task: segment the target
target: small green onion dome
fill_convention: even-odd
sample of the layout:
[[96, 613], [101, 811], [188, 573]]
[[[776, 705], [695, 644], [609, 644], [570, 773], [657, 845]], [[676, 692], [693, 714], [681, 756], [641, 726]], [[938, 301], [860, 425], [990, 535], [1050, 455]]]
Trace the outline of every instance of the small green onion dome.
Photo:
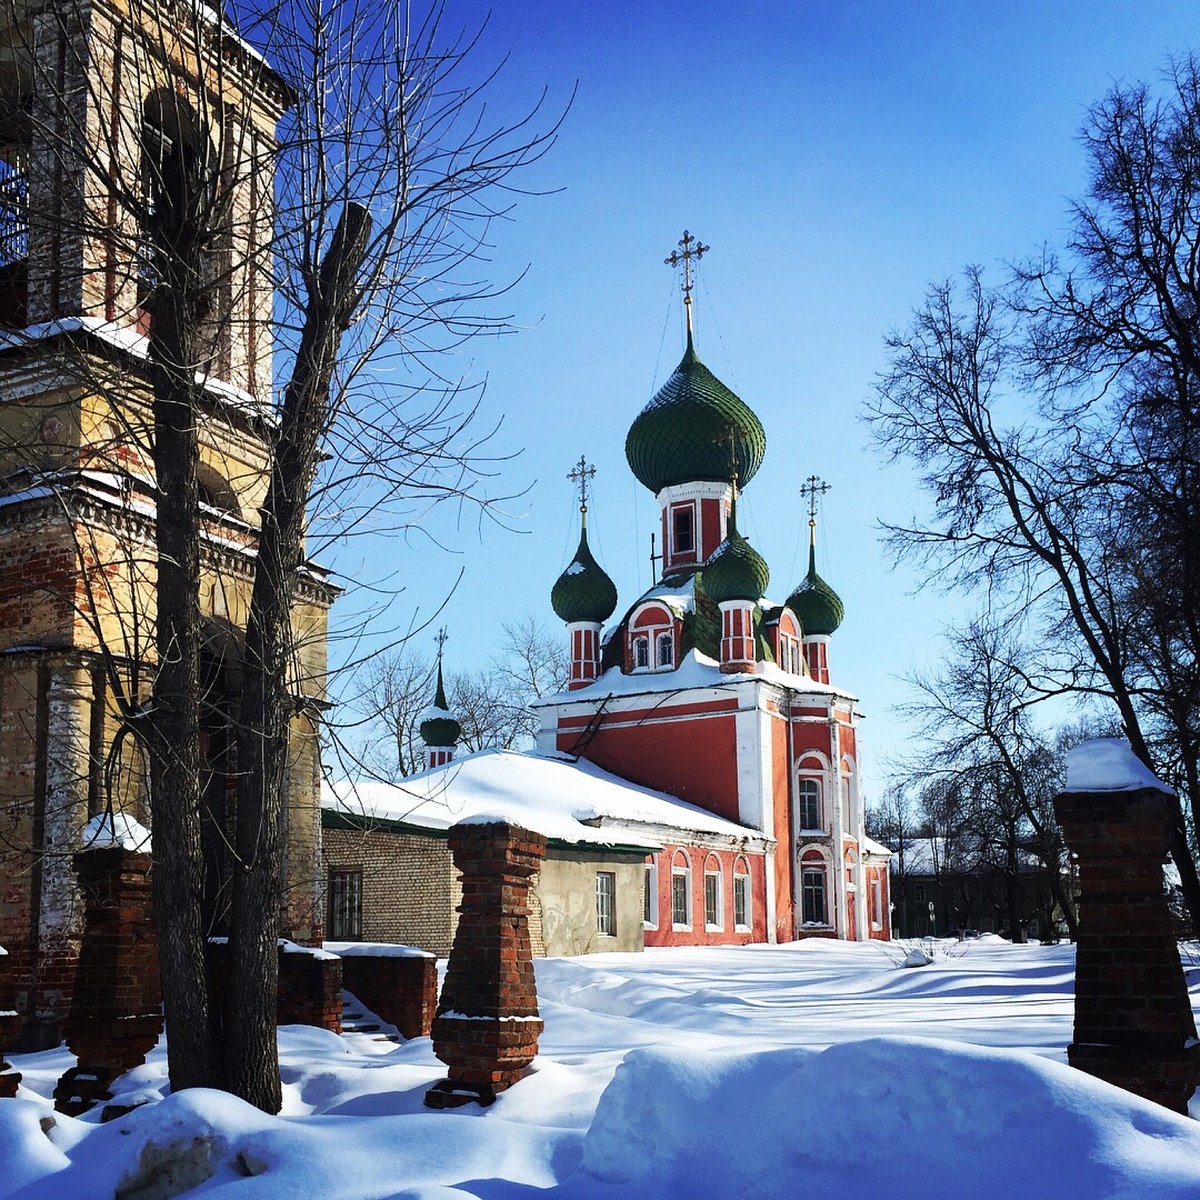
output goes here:
[[439, 660], [436, 695], [433, 706], [427, 711], [419, 726], [419, 733], [426, 746], [436, 748], [446, 748], [455, 746], [462, 732], [461, 725], [453, 716], [449, 710], [445, 694], [441, 664]]
[[841, 624], [844, 614], [844, 606], [839, 596], [818, 574], [815, 567], [815, 547], [810, 544], [809, 568], [806, 578], [788, 597], [787, 604], [799, 619], [805, 636], [818, 635], [831, 635]]
[[655, 494], [667, 486], [700, 481], [727, 481], [735, 474], [743, 485], [750, 481], [762, 463], [766, 444], [764, 429], [754, 412], [697, 359], [689, 332], [687, 348], [680, 365], [634, 421], [626, 438], [626, 457], [631, 469], [640, 482]]
[[769, 580], [769, 570], [764, 560], [736, 529], [736, 501], [730, 513], [726, 537], [702, 568], [702, 585], [706, 594], [718, 604], [734, 600], [757, 601], [765, 594]]
[[573, 559], [554, 584], [551, 593], [552, 607], [561, 620], [567, 623], [583, 622], [602, 623], [612, 615], [617, 603], [617, 591], [612, 581], [595, 560], [588, 546], [585, 523], [582, 528], [579, 546]]

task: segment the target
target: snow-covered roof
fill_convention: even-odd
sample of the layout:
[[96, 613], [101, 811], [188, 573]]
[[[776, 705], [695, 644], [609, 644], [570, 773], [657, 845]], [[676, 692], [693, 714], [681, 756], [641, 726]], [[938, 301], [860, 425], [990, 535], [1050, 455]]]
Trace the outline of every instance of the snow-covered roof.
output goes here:
[[853, 695], [837, 687], [783, 671], [773, 663], [758, 662], [753, 671], [738, 673], [722, 673], [717, 661], [694, 649], [684, 655], [677, 669], [639, 671], [625, 675], [618, 666], [610, 668], [587, 687], [548, 695], [532, 702], [533, 707], [584, 701], [593, 702], [602, 697], [614, 697], [678, 691], [682, 689], [728, 687], [753, 679], [758, 679], [802, 693], [836, 695], [852, 700]]
[[762, 837], [758, 832], [708, 812], [671, 795], [635, 785], [587, 761], [502, 750], [484, 750], [394, 783], [370, 781], [325, 783], [321, 803], [326, 809], [352, 815], [399, 821], [433, 830], [445, 830], [457, 823], [492, 819], [511, 822], [556, 840], [591, 845], [628, 845], [653, 849], [661, 844], [645, 827], [669, 828], [740, 839]]

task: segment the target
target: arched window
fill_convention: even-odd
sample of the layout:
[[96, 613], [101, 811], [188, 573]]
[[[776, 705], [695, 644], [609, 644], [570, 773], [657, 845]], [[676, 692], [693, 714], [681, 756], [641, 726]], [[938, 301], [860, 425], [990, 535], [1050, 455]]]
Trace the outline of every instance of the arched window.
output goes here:
[[632, 638], [632, 657], [634, 670], [644, 670], [649, 668], [649, 638], [646, 634]]
[[751, 928], [751, 880], [748, 861], [740, 855], [735, 861], [733, 869], [733, 904], [735, 929], [743, 931]]
[[827, 865], [823, 856], [817, 851], [811, 850], [804, 853], [801, 859], [801, 917], [803, 925], [816, 926], [825, 926], [829, 925], [827, 897]]
[[705, 924], [707, 931], [719, 931], [724, 929], [723, 875], [720, 861], [717, 856], [711, 854], [705, 862], [704, 881]]
[[690, 929], [692, 908], [691, 873], [691, 864], [684, 850], [676, 850], [672, 860], [671, 896], [672, 900], [672, 928], [677, 929]]
[[675, 664], [674, 657], [674, 640], [673, 633], [669, 631], [658, 635], [656, 642], [657, 646], [656, 665], [660, 668], [673, 668]]
[[817, 779], [805, 777], [800, 779], [797, 784], [798, 827], [803, 831], [817, 831], [823, 829], [821, 806], [821, 786]]
[[629, 661], [632, 671], [675, 669], [674, 617], [662, 603], [649, 602], [631, 615], [629, 629]]

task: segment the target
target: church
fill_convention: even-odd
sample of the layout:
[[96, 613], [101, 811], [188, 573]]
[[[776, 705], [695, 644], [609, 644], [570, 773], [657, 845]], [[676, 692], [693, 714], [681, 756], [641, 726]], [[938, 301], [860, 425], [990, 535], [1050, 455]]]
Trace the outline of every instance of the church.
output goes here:
[[[815, 936], [858, 940], [890, 938], [889, 851], [866, 836], [858, 766], [858, 700], [832, 676], [831, 643], [843, 617], [843, 603], [816, 569], [816, 499], [827, 486], [812, 476], [805, 485], [810, 501], [809, 570], [780, 603], [767, 598], [769, 567], [737, 528], [737, 498], [763, 464], [767, 439], [756, 413], [705, 367], [696, 350], [691, 318], [692, 264], [707, 248], [686, 233], [668, 262], [683, 267], [687, 344], [679, 366], [631, 424], [624, 446], [631, 471], [655, 496], [661, 510], [661, 578], [610, 623], [619, 606], [616, 588], [588, 547], [586, 519], [590, 468], [583, 458], [569, 476], [579, 485], [581, 529], [577, 553], [551, 588], [550, 600], [570, 649], [570, 675], [565, 691], [533, 702], [541, 725], [534, 755], [454, 759], [457, 727], [440, 686], [434, 709], [422, 727], [430, 769], [405, 781], [392, 798], [376, 787], [367, 803], [351, 789], [327, 795], [324, 840], [332, 893], [349, 887], [368, 922], [360, 888], [370, 885], [371, 871], [353, 867], [356, 845], [330, 830], [335, 818], [366, 834], [394, 820], [397, 834], [438, 836], [450, 813], [476, 818], [488, 811], [531, 826], [553, 816], [552, 846], [588, 848], [593, 870], [533, 887], [535, 938], [550, 912], [575, 911], [573, 951], [630, 948], [628, 926], [612, 914], [633, 908], [636, 942], [646, 946], [781, 942]], [[540, 812], [526, 801], [551, 763], [557, 780]], [[578, 901], [561, 888], [581, 889], [596, 908], [580, 918]], [[441, 870], [446, 911], [451, 907], [449, 858]], [[427, 944], [430, 931], [409, 925], [408, 936]], [[641, 870], [630, 878], [628, 856], [640, 858]], [[607, 785], [601, 794], [594, 787], [597, 769]]]

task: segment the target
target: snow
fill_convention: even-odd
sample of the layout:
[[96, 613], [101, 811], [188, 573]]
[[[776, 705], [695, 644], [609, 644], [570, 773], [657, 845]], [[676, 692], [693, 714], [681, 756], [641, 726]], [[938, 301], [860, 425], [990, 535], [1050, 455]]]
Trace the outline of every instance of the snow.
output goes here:
[[388, 943], [324, 941], [323, 948], [338, 957], [355, 957], [359, 956], [380, 957], [415, 957], [433, 959], [434, 955], [417, 947]]
[[123, 813], [110, 814], [99, 814], [90, 818], [84, 827], [81, 839], [81, 849], [87, 850], [117, 847], [132, 851], [151, 852], [151, 832], [131, 817]]
[[362, 782], [325, 783], [322, 806], [353, 815], [397, 820], [433, 830], [445, 830], [456, 823], [510, 822], [546, 836], [573, 843], [660, 848], [652, 833], [636, 825], [693, 830], [743, 841], [763, 839], [755, 831], [712, 814], [669, 795], [629, 783], [587, 761], [500, 750], [488, 750], [457, 758], [448, 764], [406, 778], [402, 783]]
[[563, 573], [564, 575], [571, 576], [582, 574], [586, 569], [584, 565], [577, 561], [573, 561], [566, 569]]
[[1174, 795], [1174, 790], [1163, 783], [1134, 755], [1127, 741], [1117, 738], [1102, 738], [1083, 742], [1066, 753], [1067, 773], [1065, 792], [1104, 792], [1152, 789]]
[[[292, 1200], [301, 1195], [349, 1200], [602, 1200], [886, 1196], [899, 1200], [1183, 1200], [1200, 1195], [1200, 1125], [1067, 1067], [1073, 1003], [1073, 947], [1012, 946], [995, 936], [965, 943], [924, 942], [930, 964], [917, 971], [899, 969], [911, 944], [849, 944], [820, 939], [784, 946], [688, 948], [537, 961], [536, 968], [544, 1032], [534, 1069], [487, 1110], [427, 1111], [423, 1093], [444, 1074], [427, 1038], [396, 1043], [295, 1025], [279, 1031], [285, 1108], [269, 1117], [220, 1092], [188, 1090], [101, 1125], [98, 1112], [75, 1120], [52, 1112], [48, 1096], [71, 1058], [64, 1049], [11, 1057], [25, 1077], [17, 1099], [0, 1101], [0, 1196], [17, 1200], [108, 1200], [145, 1165], [173, 1160], [205, 1197]], [[157, 1097], [164, 1091], [165, 1052], [161, 1043], [147, 1062], [115, 1085], [120, 1101]], [[1200, 966], [1190, 965], [1193, 1000], [1200, 999]], [[1196, 947], [1184, 949], [1185, 963], [1199, 964]]]

